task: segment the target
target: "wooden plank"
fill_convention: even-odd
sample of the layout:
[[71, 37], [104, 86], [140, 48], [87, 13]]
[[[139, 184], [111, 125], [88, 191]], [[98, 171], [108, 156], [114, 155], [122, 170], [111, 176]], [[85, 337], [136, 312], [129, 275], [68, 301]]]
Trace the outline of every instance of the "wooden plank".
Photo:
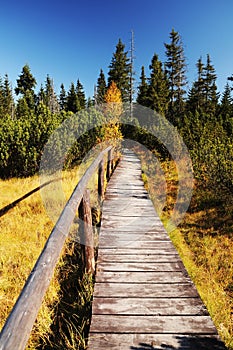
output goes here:
[[171, 242], [167, 241], [144, 241], [136, 240], [138, 241], [133, 240], [129, 240], [127, 241], [123, 240], [121, 241], [117, 240], [113, 240], [111, 237], [107, 238], [103, 238], [103, 240], [100, 236], [99, 243], [102, 247], [115, 248], [119, 248], [149, 249], [165, 250], [168, 252], [174, 252], [174, 247]]
[[129, 272], [134, 271], [157, 271], [164, 272], [179, 271], [183, 271], [183, 266], [179, 261], [173, 262], [160, 263], [158, 262], [150, 262], [150, 263], [142, 261], [140, 262], [104, 262], [99, 261], [97, 268], [98, 273], [100, 273], [103, 271], [125, 271]]
[[115, 255], [107, 254], [107, 252], [103, 253], [99, 252], [98, 259], [98, 265], [101, 263], [105, 262], [114, 263], [123, 262], [121, 263], [128, 262], [142, 262], [147, 263], [145, 262], [152, 263], [156, 263], [154, 262], [163, 263], [172, 263], [177, 261], [179, 255], [175, 254], [166, 255], [150, 254], [139, 255], [133, 254]]
[[124, 283], [118, 282], [112, 283], [104, 282], [100, 283], [96, 282], [95, 285], [95, 297], [114, 297], [129, 298], [133, 297], [144, 298], [150, 297], [157, 298], [161, 298], [165, 296], [168, 298], [176, 297], [177, 298], [188, 297], [192, 298], [195, 297], [199, 297], [198, 293], [195, 287], [192, 283], [187, 283], [182, 282], [176, 283], [153, 283], [149, 284], [133, 283]]
[[148, 233], [146, 232], [145, 234], [139, 233], [135, 233], [135, 231], [131, 232], [127, 232], [121, 231], [118, 233], [111, 233], [111, 236], [109, 236], [109, 234], [106, 230], [105, 232], [101, 234], [101, 240], [110, 238], [113, 241], [134, 241], [138, 240], [143, 241], [148, 241], [165, 242], [170, 242], [169, 238], [164, 234], [162, 233], [158, 233], [160, 234], [156, 235], [152, 233]]
[[101, 273], [97, 273], [96, 278], [96, 282], [129, 283], [141, 283], [145, 284], [148, 283], [179, 283], [191, 281], [190, 280], [189, 276], [185, 276], [183, 272], [176, 271], [171, 273], [165, 272], [124, 272], [126, 271], [121, 272], [101, 271]]
[[184, 334], [190, 334], [194, 333], [203, 334], [216, 334], [216, 330], [210, 317], [208, 316], [200, 316], [196, 315], [195, 317], [187, 315], [188, 316], [143, 316], [139, 317], [138, 315], [134, 316], [130, 315], [125, 316], [123, 315], [104, 315], [104, 317], [101, 315], [95, 315], [95, 313], [92, 317], [92, 321], [91, 332], [105, 333], [107, 329], [109, 333], [142, 333], [142, 326], [143, 328], [143, 333], [151, 333]]
[[126, 248], [113, 248], [103, 247], [99, 247], [98, 250], [98, 254], [100, 255], [107, 254], [115, 256], [116, 255], [129, 255], [138, 256], [145, 255], [150, 256], [156, 255], [165, 256], [178, 255], [177, 251], [173, 249], [168, 249], [163, 248], [161, 251], [160, 247], [151, 249], [151, 248], [146, 249], [138, 247], [137, 249], [128, 247]]
[[206, 335], [194, 334], [190, 335], [184, 334], [178, 334], [180, 335], [172, 334], [122, 334], [100, 333], [91, 333], [91, 337], [89, 341], [89, 349], [94, 350], [106, 349], [117, 350], [144, 350], [148, 349], [163, 350], [165, 349], [170, 350], [174, 349], [185, 350], [226, 350], [226, 348], [217, 335], [212, 335], [204, 334]]
[[105, 298], [95, 298], [92, 309], [92, 315], [96, 314], [111, 315], [160, 315], [194, 315], [192, 316], [201, 315], [208, 315], [208, 312], [199, 298], [156, 298], [115, 298], [113, 297], [109, 298], [103, 297]]

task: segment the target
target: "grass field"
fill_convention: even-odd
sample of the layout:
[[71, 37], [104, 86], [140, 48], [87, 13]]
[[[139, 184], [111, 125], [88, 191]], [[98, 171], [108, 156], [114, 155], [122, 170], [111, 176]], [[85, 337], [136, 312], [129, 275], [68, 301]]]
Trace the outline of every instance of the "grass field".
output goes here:
[[[27, 346], [27, 350], [38, 349], [42, 349], [47, 343], [46, 348], [57, 349], [77, 349], [77, 346], [84, 347], [85, 343], [84, 337], [86, 332], [84, 329], [88, 321], [84, 322], [84, 313], [86, 301], [91, 295], [92, 284], [82, 272], [82, 262], [79, 244], [68, 238], [61, 258], [55, 271], [55, 274], [44, 300]], [[0, 326], [1, 329], [38, 257], [41, 252], [54, 224], [49, 217], [47, 212], [43, 204], [40, 191], [37, 191], [0, 216]], [[54, 323], [58, 328], [58, 305], [64, 303], [63, 298], [65, 293], [71, 293], [72, 285], [71, 281], [75, 274], [76, 286], [75, 291], [79, 297], [74, 304], [81, 315], [75, 316], [80, 318], [80, 327], [76, 330], [72, 320], [63, 319], [68, 326], [66, 330], [59, 335], [62, 338], [59, 345], [58, 337], [53, 344], [52, 329], [55, 333]], [[35, 176], [30, 178], [20, 179], [15, 178], [8, 180], [0, 180], [0, 189], [1, 193], [0, 204], [0, 210], [39, 186], [39, 177]], [[66, 198], [68, 199], [77, 183], [84, 171], [85, 166], [68, 171], [64, 171], [62, 175], [62, 185]], [[94, 176], [91, 182], [91, 188], [94, 192], [94, 183], [96, 183], [96, 176]], [[95, 205], [95, 199], [91, 200]], [[65, 286], [62, 282], [66, 281]], [[70, 317], [69, 313], [66, 317]]]

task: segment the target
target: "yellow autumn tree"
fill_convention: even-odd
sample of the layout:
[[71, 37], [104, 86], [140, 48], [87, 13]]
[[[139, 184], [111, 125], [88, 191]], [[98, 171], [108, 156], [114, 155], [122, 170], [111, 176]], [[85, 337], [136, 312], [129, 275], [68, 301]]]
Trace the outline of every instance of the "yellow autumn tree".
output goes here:
[[123, 137], [120, 128], [119, 118], [122, 112], [122, 101], [121, 92], [114, 81], [112, 81], [105, 95], [104, 96], [105, 103], [104, 108], [104, 112], [106, 119], [106, 124], [104, 128], [103, 135], [103, 141], [111, 141], [112, 145], [116, 146]]

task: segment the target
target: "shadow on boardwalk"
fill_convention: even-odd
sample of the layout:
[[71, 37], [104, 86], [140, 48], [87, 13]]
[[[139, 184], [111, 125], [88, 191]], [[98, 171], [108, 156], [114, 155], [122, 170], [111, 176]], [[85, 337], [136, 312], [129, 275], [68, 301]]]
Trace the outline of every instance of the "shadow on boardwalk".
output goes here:
[[151, 344], [141, 343], [137, 346], [131, 346], [130, 349], [133, 350], [171, 350], [175, 349], [180, 350], [227, 350], [223, 342], [217, 339], [212, 338], [205, 336], [178, 336], [174, 337], [177, 341], [179, 346], [168, 345], [170, 344], [161, 343], [160, 345], [156, 344]]

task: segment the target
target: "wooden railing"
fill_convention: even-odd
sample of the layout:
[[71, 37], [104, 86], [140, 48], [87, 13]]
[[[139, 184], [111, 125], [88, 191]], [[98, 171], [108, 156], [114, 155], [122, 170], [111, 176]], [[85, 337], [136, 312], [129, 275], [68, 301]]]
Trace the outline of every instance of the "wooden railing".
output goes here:
[[83, 246], [84, 252], [85, 268], [87, 273], [93, 273], [95, 266], [94, 256], [93, 233], [91, 219], [90, 196], [89, 192], [86, 188], [89, 181], [98, 167], [98, 193], [101, 199], [104, 193], [104, 158], [107, 153], [106, 179], [109, 179], [113, 169], [112, 147], [109, 147], [102, 151], [86, 171], [76, 187], [61, 214], [47, 241], [43, 250], [26, 282], [24, 287], [5, 324], [0, 335], [0, 350], [24, 350], [45, 294], [48, 288], [54, 272], [55, 267], [59, 259], [65, 242], [76, 213], [78, 209], [83, 220], [84, 232], [84, 239]]

